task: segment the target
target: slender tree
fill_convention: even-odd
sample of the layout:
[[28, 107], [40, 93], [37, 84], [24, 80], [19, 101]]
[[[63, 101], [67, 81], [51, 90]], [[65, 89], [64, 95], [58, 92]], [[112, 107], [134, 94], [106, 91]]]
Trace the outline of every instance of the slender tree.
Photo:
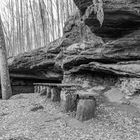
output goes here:
[[44, 0], [39, 0], [39, 6], [41, 19], [42, 25], [43, 34], [44, 38], [44, 45], [48, 42], [47, 38], [48, 40], [47, 33], [48, 35], [47, 30], [47, 22], [46, 17], [47, 17], [46, 13], [47, 9], [46, 11], [46, 6], [44, 2]]
[[3, 31], [2, 24], [1, 15], [0, 18], [0, 71], [1, 83], [2, 95], [2, 99], [3, 99], [5, 100], [10, 98], [12, 94], [12, 92], [10, 82], [9, 73], [7, 60], [6, 49], [5, 44], [5, 40]]
[[57, 21], [58, 27], [57, 25], [58, 29], [58, 37], [62, 36], [61, 35], [61, 31], [60, 20], [60, 11], [59, 13], [60, 9], [59, 2], [58, 0], [56, 2], [57, 14]]
[[33, 28], [34, 32], [34, 36], [35, 48], [37, 48], [37, 43], [35, 42], [38, 42], [37, 34], [35, 22], [34, 14], [32, 6], [32, 4], [31, 0], [29, 0], [31, 12], [32, 20]]

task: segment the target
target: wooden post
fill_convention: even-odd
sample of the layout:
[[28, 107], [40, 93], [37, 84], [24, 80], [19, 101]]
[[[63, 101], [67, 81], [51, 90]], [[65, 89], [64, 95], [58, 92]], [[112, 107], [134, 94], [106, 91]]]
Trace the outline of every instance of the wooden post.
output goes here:
[[62, 107], [64, 112], [71, 112], [76, 111], [77, 105], [77, 100], [78, 102], [77, 95], [72, 93], [69, 91], [65, 92], [67, 91], [63, 91], [61, 95], [61, 99], [62, 97], [61, 102], [61, 107]]
[[60, 101], [60, 95], [61, 89], [57, 87], [52, 87], [51, 90], [51, 100], [54, 102]]
[[48, 85], [46, 89], [47, 91], [46, 98], [51, 98], [51, 89]]
[[34, 86], [34, 93], [36, 93], [36, 86]]

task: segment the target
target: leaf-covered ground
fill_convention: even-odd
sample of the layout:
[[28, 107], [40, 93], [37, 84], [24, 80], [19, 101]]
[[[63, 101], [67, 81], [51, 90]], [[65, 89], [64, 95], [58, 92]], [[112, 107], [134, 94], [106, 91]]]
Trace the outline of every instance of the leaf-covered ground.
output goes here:
[[8, 101], [0, 101], [0, 140], [140, 140], [140, 111], [132, 106], [125, 105], [105, 104], [100, 105], [97, 109], [95, 118], [89, 121], [83, 123], [78, 121], [72, 117], [72, 114], [66, 114], [61, 111], [61, 107], [59, 103], [53, 103], [47, 99], [46, 101], [44, 97], [40, 97], [39, 94], [21, 94], [13, 97]]

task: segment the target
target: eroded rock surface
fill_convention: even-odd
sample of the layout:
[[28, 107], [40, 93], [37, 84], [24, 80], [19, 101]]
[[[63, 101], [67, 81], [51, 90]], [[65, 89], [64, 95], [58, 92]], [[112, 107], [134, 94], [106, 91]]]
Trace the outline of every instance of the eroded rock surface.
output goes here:
[[[138, 0], [103, 0], [103, 5], [104, 13], [105, 13], [103, 26], [100, 29], [100, 25], [93, 12], [87, 20], [86, 18], [86, 25], [88, 25], [91, 29], [92, 31], [98, 35], [103, 37], [105, 39], [114, 39], [122, 37], [129, 33], [131, 33], [134, 31], [139, 29], [140, 27], [140, 1]], [[92, 0], [74, 0], [75, 4], [77, 5], [80, 10], [82, 15], [84, 14], [88, 6], [92, 5]]]
[[[55, 65], [55, 59], [57, 55], [60, 51], [61, 50], [60, 47], [62, 40], [62, 38], [59, 39], [49, 44], [49, 46], [37, 49], [30, 52], [29, 52], [16, 56], [10, 65], [9, 64], [10, 72], [13, 74], [18, 74], [20, 75], [16, 77], [19, 77], [23, 75], [23, 77], [30, 76], [29, 78], [37, 79], [37, 78], [41, 80], [45, 79], [50, 80], [56, 80], [61, 81], [62, 77], [62, 70], [59, 66]], [[10, 76], [14, 77], [13, 75]]]
[[[108, 92], [108, 96], [114, 95], [107, 91], [112, 91], [117, 88], [120, 88], [117, 86], [123, 87], [123, 83], [121, 79], [125, 78], [129, 86], [134, 79], [138, 79], [135, 81], [139, 81], [140, 75], [140, 1], [136, 0], [103, 0], [103, 7], [105, 15], [104, 21], [101, 27], [96, 17], [93, 12], [86, 20], [84, 24], [81, 20], [88, 6], [92, 5], [92, 0], [74, 0], [80, 12], [70, 17], [66, 23], [63, 31], [64, 33], [63, 37], [51, 43], [47, 46], [33, 51], [29, 53], [25, 53], [18, 56], [10, 61], [9, 64], [11, 75], [18, 74], [18, 77], [28, 77], [44, 81], [46, 80], [50, 82], [55, 81], [69, 84], [73, 83], [77, 84], [78, 83], [82, 85], [84, 90], [88, 93], [96, 93], [100, 95], [104, 93]], [[131, 92], [137, 91], [136, 86], [132, 86], [135, 88]], [[129, 88], [125, 86], [127, 93], [129, 93]], [[101, 102], [104, 97], [98, 98]], [[121, 94], [125, 96], [127, 94]], [[123, 89], [121, 88], [122, 93]]]

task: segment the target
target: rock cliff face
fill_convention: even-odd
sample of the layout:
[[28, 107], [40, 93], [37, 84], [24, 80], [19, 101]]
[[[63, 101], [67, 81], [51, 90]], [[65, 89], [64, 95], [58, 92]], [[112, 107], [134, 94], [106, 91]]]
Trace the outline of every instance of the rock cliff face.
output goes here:
[[[136, 0], [135, 1], [129, 0], [103, 0], [104, 4], [103, 5], [105, 16], [104, 21], [102, 27], [101, 27], [93, 12], [85, 21], [85, 26], [89, 27], [88, 31], [89, 30], [95, 35], [90, 38], [88, 36], [88, 41], [78, 43], [71, 46], [67, 48], [65, 54], [68, 56], [64, 60], [64, 70], [71, 72], [77, 72], [81, 70], [89, 70], [95, 72], [102, 72], [125, 76], [139, 77], [139, 72], [140, 48], [140, 2]], [[92, 5], [92, 0], [73, 0], [79, 9], [81, 13], [81, 17], [83, 16], [88, 6]], [[98, 41], [98, 43], [94, 43]]]
[[[140, 1], [138, 0], [103, 0], [103, 7], [105, 15], [104, 20], [103, 26], [101, 27], [100, 27], [99, 23], [94, 14], [93, 12], [86, 21], [86, 25], [88, 25], [91, 29], [92, 31], [98, 35], [103, 37], [105, 40], [105, 38], [114, 39], [122, 37], [139, 29], [140, 21], [140, 17], [139, 19], [140, 13]], [[80, 10], [82, 15], [84, 14], [87, 7], [91, 5], [92, 5], [92, 0], [74, 0], [75, 3]]]
[[[115, 97], [119, 102], [123, 102], [123, 99], [129, 95], [136, 94], [134, 93], [139, 93], [140, 83], [139, 81], [140, 75], [140, 18], [140, 1], [136, 0], [103, 0], [103, 6], [105, 15], [104, 20], [102, 27], [100, 25], [93, 12], [85, 21], [85, 25], [88, 30], [93, 37], [88, 37], [88, 40], [81, 41], [70, 46], [64, 51], [65, 57], [63, 63], [64, 74], [63, 83], [78, 83], [84, 86], [85, 90], [94, 93], [95, 90], [97, 93], [101, 93], [110, 97], [112, 97], [108, 99], [112, 99]], [[76, 4], [80, 11], [81, 17], [83, 16], [88, 6], [92, 5], [92, 0], [74, 0], [75, 4]], [[112, 90], [116, 92], [110, 92], [112, 87], [118, 90]], [[129, 87], [126, 85], [132, 85]], [[118, 99], [116, 95], [119, 95]], [[83, 30], [83, 27], [80, 28]]]
[[9, 63], [10, 72], [12, 77], [16, 77], [17, 74], [17, 78], [20, 77], [33, 79], [47, 80], [51, 81], [52, 80], [60, 81], [62, 80], [62, 76], [63, 74], [62, 70], [59, 66], [55, 65], [55, 59], [57, 55], [60, 52], [61, 48], [61, 44], [62, 40], [61, 38], [49, 44], [49, 48], [45, 47], [37, 49], [33, 51], [22, 54], [19, 55], [14, 58], [11, 63]]
[[[103, 0], [103, 5], [105, 16], [103, 24], [101, 27], [93, 12], [86, 20], [84, 24], [81, 19], [85, 12], [88, 6], [92, 5], [92, 0], [74, 0], [80, 12], [75, 13], [75, 15], [71, 16], [65, 24], [63, 37], [51, 43], [47, 46], [33, 51], [29, 53], [25, 53], [18, 56], [9, 64], [11, 75], [17, 74], [24, 77], [29, 77], [36, 80], [42, 80], [51, 82], [51, 80], [56, 82], [71, 83], [78, 83], [82, 84], [85, 89], [90, 91], [95, 90], [99, 93], [108, 91], [113, 85], [118, 87], [125, 83], [121, 81], [128, 81], [127, 83], [131, 84], [133, 78], [135, 78], [135, 81], [139, 81], [140, 75], [140, 0]], [[137, 83], [134, 88], [139, 87]]]

